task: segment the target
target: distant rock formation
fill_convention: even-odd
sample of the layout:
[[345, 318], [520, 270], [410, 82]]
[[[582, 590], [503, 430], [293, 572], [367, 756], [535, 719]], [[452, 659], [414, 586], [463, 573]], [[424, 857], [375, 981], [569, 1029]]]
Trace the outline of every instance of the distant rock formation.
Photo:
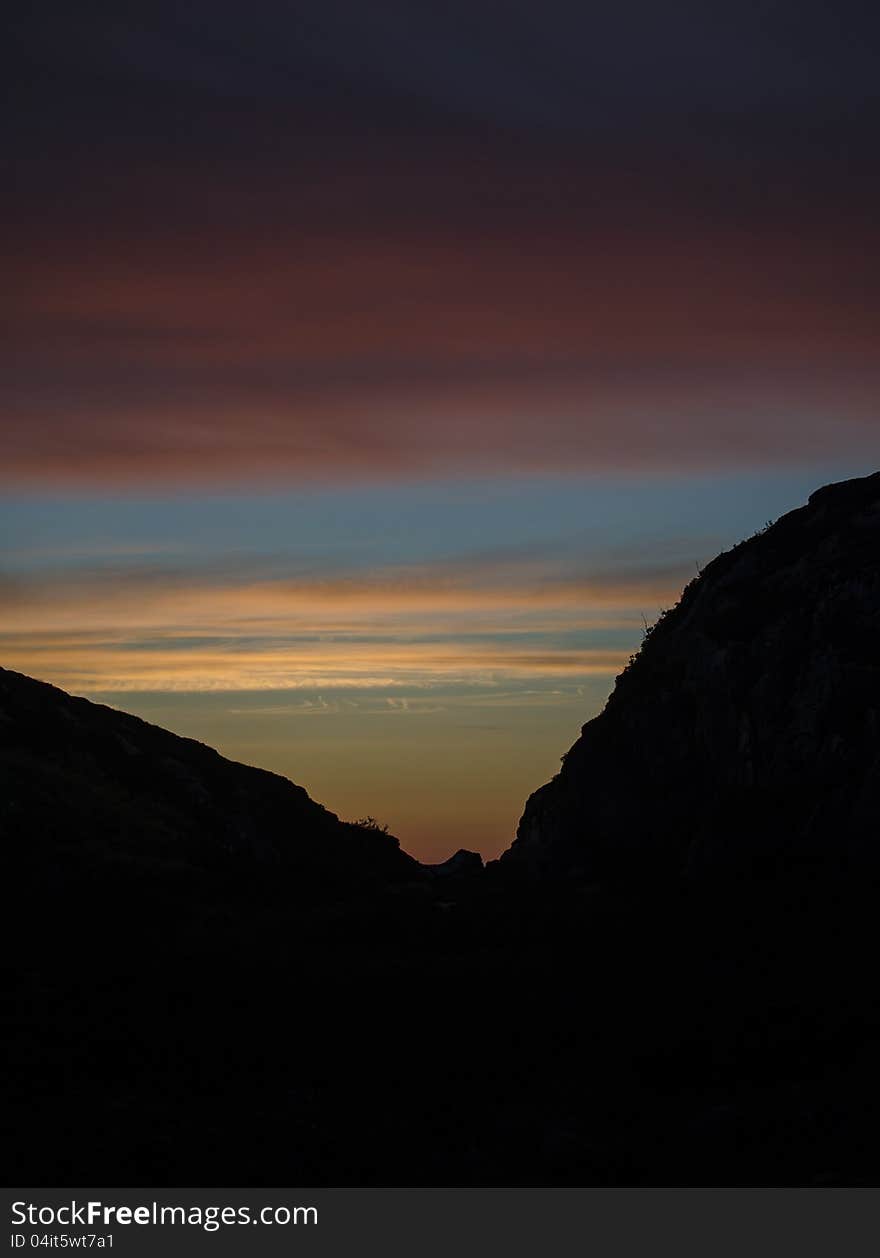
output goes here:
[[482, 871], [483, 867], [482, 857], [478, 853], [465, 849], [460, 849], [445, 861], [437, 864], [423, 866], [426, 872], [435, 877], [443, 879], [469, 877]]
[[225, 864], [277, 866], [308, 881], [350, 882], [406, 880], [420, 871], [418, 863], [400, 850], [398, 840], [381, 830], [344, 822], [310, 798], [304, 789], [278, 775], [227, 760], [206, 745], [175, 735], [135, 717], [82, 699], [14, 672], [0, 669], [0, 830], [6, 859], [31, 867], [38, 876], [52, 878], [82, 872], [86, 866], [212, 871]]
[[556, 777], [531, 796], [502, 867], [635, 880], [682, 873], [772, 875], [791, 868], [846, 871], [880, 866], [880, 478], [878, 474], [821, 488], [801, 507], [716, 559], [686, 588], [677, 606], [662, 616], [617, 682], [603, 713], [586, 724]]

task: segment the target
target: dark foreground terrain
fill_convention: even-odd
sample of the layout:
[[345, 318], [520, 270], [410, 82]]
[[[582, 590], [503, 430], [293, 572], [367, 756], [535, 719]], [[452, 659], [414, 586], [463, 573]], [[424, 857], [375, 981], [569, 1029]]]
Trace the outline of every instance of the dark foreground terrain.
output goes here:
[[11, 997], [7, 1002], [4, 1178], [9, 1184], [456, 1184], [880, 1184], [880, 1001], [877, 993], [880, 741], [880, 475], [821, 490], [808, 505], [712, 563], [660, 623], [551, 783], [529, 801], [516, 844], [489, 868], [464, 858], [435, 870], [417, 865], [390, 836], [340, 822], [289, 782], [224, 760], [205, 747], [0, 670], [0, 802]]

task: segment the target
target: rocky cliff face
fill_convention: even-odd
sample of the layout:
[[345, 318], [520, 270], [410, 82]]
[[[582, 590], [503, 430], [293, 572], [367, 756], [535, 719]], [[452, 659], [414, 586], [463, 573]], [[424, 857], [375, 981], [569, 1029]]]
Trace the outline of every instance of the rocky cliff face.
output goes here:
[[603, 712], [585, 726], [557, 776], [528, 799], [515, 842], [502, 859], [508, 866], [637, 879], [681, 872], [737, 871], [769, 875], [792, 866], [846, 869], [880, 865], [880, 475], [820, 488], [802, 507], [716, 559], [685, 590], [678, 605], [662, 617], [619, 680]]
[[388, 833], [343, 822], [309, 797], [305, 790], [280, 776], [227, 760], [205, 745], [175, 735], [132, 716], [70, 695], [20, 674], [0, 669], [0, 837], [4, 842], [5, 859], [29, 865], [41, 879], [83, 875], [85, 868], [184, 872], [256, 865], [275, 866], [308, 880], [353, 881], [406, 879], [420, 868]]

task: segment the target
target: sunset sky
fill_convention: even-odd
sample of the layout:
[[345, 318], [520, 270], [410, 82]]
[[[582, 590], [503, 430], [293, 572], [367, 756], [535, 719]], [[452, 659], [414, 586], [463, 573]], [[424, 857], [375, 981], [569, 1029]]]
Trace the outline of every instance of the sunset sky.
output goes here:
[[865, 3], [712, 3], [413, 2], [49, 3], [22, 6], [2, 54], [12, 122], [5, 154], [0, 593], [0, 662], [211, 743], [225, 754], [287, 774], [343, 817], [377, 815], [417, 857], [440, 860], [462, 845], [493, 856], [510, 842], [526, 795], [550, 776], [650, 623], [710, 557], [802, 501], [822, 482], [876, 470], [879, 462], [878, 11]]

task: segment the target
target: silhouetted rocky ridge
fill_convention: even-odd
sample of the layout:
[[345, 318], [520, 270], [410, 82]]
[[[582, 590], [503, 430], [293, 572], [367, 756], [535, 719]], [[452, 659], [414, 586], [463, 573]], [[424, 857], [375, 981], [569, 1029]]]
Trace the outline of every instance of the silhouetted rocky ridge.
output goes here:
[[404, 881], [419, 870], [419, 864], [400, 850], [398, 839], [376, 828], [347, 823], [310, 798], [305, 790], [279, 775], [231, 761], [197, 741], [180, 737], [131, 715], [69, 695], [60, 689], [0, 668], [0, 831], [7, 855], [49, 881], [80, 873], [86, 868], [175, 873], [243, 868], [252, 865], [279, 867], [292, 890], [298, 882]]
[[738, 871], [771, 876], [787, 868], [832, 867], [839, 873], [880, 862], [880, 473], [876, 474], [820, 488], [807, 503], [711, 562], [648, 633], [643, 646], [619, 678], [603, 712], [586, 724], [555, 778], [530, 796], [505, 863], [553, 873], [642, 880], [660, 875]]

